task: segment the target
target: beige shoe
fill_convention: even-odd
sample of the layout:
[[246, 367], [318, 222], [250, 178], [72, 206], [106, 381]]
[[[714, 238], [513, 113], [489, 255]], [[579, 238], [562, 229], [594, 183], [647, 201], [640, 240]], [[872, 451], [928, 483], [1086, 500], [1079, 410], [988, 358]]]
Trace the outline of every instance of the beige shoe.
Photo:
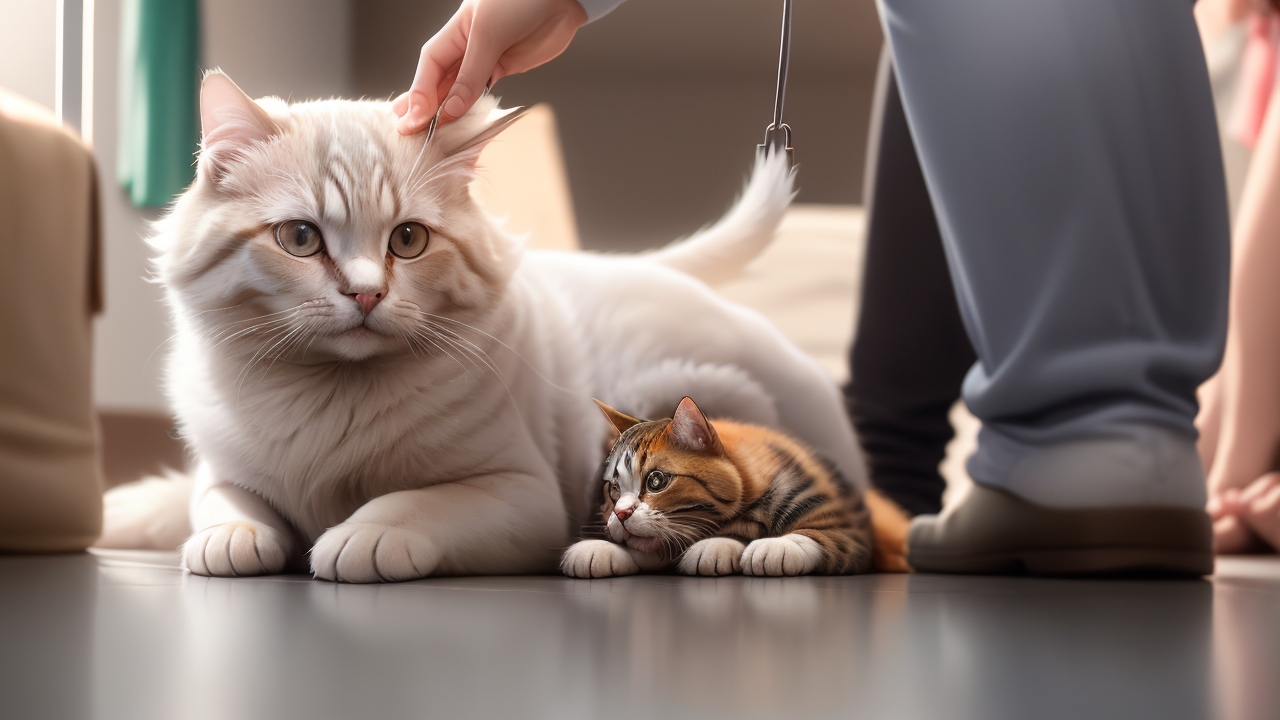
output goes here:
[[921, 516], [913, 519], [908, 538], [908, 563], [918, 572], [1060, 575], [1091, 574], [1161, 574], [1201, 576], [1213, 573], [1212, 522], [1204, 510], [1175, 507], [1115, 507], [1064, 509], [1033, 504], [1006, 491], [974, 484], [966, 497], [937, 516]]

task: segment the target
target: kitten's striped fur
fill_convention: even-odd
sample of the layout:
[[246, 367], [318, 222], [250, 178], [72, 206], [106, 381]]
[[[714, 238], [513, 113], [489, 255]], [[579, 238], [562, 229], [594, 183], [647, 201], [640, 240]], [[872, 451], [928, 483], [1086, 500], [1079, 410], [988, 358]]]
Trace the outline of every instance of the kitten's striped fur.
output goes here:
[[672, 565], [689, 574], [726, 574], [740, 570], [749, 574], [862, 573], [872, 569], [873, 537], [871, 513], [863, 497], [832, 465], [823, 461], [801, 443], [775, 430], [723, 420], [708, 421], [690, 398], [684, 398], [671, 420], [639, 421], [600, 403], [618, 434], [603, 468], [601, 516], [584, 534], [588, 539], [567, 551], [561, 566], [567, 574], [582, 576], [620, 574], [631, 567], [622, 554], [628, 555], [638, 569], [658, 569]]

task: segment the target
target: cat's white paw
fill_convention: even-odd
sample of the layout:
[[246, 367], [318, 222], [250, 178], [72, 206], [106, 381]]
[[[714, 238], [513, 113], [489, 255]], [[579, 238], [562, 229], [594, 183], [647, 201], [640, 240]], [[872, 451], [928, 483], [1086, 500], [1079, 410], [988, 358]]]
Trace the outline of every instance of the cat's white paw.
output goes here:
[[741, 573], [741, 560], [745, 547], [741, 542], [730, 538], [714, 537], [696, 542], [683, 553], [677, 565], [677, 571], [683, 574], [692, 575], [717, 576]]
[[183, 565], [194, 574], [221, 577], [249, 576], [282, 573], [286, 567], [288, 552], [278, 532], [274, 529], [259, 523], [244, 521], [233, 521], [207, 528], [189, 538], [182, 546]]
[[407, 581], [428, 576], [436, 569], [440, 560], [440, 554], [434, 543], [424, 535], [399, 527], [363, 522], [345, 522], [326, 531], [317, 541], [310, 554], [311, 569], [316, 578], [341, 582], [362, 583]]
[[582, 578], [596, 578], [635, 574], [641, 570], [626, 547], [607, 541], [594, 539], [580, 541], [571, 546], [564, 554], [561, 563], [562, 572], [568, 576]]
[[793, 533], [777, 538], [764, 538], [753, 541], [746, 548], [741, 558], [742, 572], [748, 575], [792, 576], [811, 573], [819, 567], [823, 559], [823, 552], [819, 544], [808, 536]]

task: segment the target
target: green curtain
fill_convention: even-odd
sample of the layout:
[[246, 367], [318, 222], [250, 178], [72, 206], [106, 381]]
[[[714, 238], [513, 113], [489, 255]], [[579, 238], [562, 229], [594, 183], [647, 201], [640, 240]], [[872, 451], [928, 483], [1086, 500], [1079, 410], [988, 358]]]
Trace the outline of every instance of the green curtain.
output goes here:
[[194, 179], [194, 157], [199, 141], [198, 96], [200, 81], [199, 54], [199, 0], [125, 0], [122, 10], [118, 158], [118, 179], [134, 205], [140, 207], [159, 207], [165, 205]]

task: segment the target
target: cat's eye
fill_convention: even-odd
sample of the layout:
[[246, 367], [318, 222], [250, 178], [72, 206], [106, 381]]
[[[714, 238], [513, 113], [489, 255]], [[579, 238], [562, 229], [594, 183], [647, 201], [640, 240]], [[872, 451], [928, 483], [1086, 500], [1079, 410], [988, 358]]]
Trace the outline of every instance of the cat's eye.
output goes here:
[[665, 489], [671, 481], [672, 477], [658, 470], [653, 470], [646, 476], [645, 485], [646, 491], [650, 493], [658, 493]]
[[616, 481], [606, 481], [604, 489], [606, 494], [612, 501], [616, 502], [620, 496], [620, 489]]
[[279, 246], [290, 254], [299, 257], [306, 257], [317, 254], [323, 247], [323, 240], [319, 229], [312, 223], [300, 220], [291, 220], [276, 226], [275, 235]]
[[415, 222], [407, 222], [399, 225], [393, 230], [389, 239], [389, 249], [391, 253], [400, 258], [409, 259], [419, 256], [426, 249], [429, 238], [429, 231], [423, 224]]

